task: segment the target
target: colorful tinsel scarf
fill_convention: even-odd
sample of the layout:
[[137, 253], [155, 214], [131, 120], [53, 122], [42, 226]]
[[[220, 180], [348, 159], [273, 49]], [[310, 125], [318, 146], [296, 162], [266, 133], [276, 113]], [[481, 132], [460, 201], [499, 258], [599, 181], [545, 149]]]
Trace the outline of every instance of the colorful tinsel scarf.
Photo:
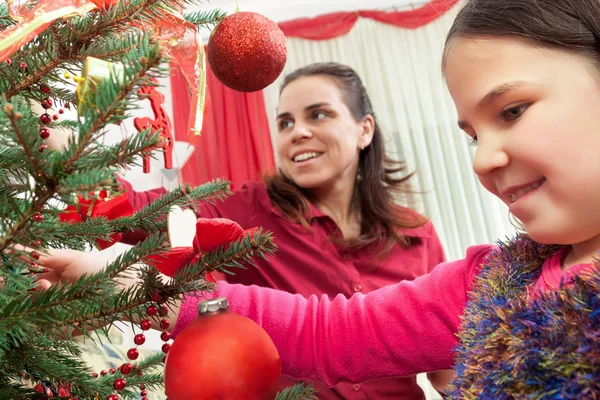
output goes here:
[[456, 377], [448, 397], [455, 399], [600, 399], [600, 269], [597, 265], [590, 273], [576, 277], [572, 285], [564, 285], [558, 290], [532, 296], [529, 291], [540, 275], [543, 262], [557, 252], [558, 247], [541, 245], [522, 235], [507, 244], [501, 244], [499, 249], [490, 254], [478, 277], [466, 308], [460, 333], [460, 343], [456, 355]]

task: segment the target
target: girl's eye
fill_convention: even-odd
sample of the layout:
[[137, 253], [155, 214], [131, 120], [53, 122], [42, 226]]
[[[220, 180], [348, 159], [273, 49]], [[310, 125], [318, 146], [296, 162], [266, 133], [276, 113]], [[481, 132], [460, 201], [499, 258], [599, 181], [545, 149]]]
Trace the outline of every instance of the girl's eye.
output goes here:
[[317, 120], [325, 118], [328, 115], [325, 112], [321, 111], [317, 111], [312, 115], [313, 119], [317, 119]]
[[521, 117], [525, 111], [529, 106], [528, 104], [522, 104], [520, 105], [511, 107], [502, 111], [501, 116], [504, 120], [509, 122], [514, 121]]

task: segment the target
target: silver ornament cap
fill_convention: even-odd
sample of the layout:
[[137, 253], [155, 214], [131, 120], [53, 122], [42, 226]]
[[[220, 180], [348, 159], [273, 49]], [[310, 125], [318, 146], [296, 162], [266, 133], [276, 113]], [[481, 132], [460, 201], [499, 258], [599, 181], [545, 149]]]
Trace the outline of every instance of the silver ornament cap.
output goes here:
[[204, 301], [198, 303], [198, 314], [200, 315], [208, 313], [228, 310], [229, 307], [227, 299], [223, 297], [213, 299]]

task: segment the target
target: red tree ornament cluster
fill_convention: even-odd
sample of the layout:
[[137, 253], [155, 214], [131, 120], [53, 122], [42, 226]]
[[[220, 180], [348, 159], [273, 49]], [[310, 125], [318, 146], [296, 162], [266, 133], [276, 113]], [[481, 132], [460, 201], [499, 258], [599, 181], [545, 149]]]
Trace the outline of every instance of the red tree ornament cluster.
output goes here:
[[171, 400], [212, 400], [216, 399], [239, 400], [273, 400], [276, 395], [281, 374], [280, 358], [274, 344], [262, 328], [249, 319], [229, 311], [227, 301], [224, 297], [199, 303], [198, 309], [199, 313], [198, 318], [181, 332], [173, 343], [167, 356], [164, 375], [166, 396]]
[[285, 36], [275, 22], [259, 14], [252, 12], [237, 12], [227, 17], [220, 22], [212, 33], [207, 46], [207, 58], [214, 74], [224, 85], [241, 92], [252, 92], [260, 90], [274, 82], [281, 73], [286, 63], [287, 52]]

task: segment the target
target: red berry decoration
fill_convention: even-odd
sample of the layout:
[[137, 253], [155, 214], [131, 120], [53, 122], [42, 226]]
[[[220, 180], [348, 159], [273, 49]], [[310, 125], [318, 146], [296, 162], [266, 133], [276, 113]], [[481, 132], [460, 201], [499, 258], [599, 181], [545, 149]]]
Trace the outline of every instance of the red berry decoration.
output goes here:
[[48, 109], [52, 107], [53, 104], [51, 99], [50, 98], [46, 98], [40, 103], [41, 105], [44, 109]]
[[43, 84], [40, 88], [40, 90], [44, 92], [45, 93], [49, 94], [51, 92], [50, 88], [44, 85]]
[[170, 321], [166, 319], [161, 319], [160, 324], [161, 329], [165, 329], [164, 330], [168, 329], [170, 325]]
[[9, 66], [12, 65], [12, 60], [9, 58], [8, 57], [5, 61]]
[[166, 341], [170, 340], [171, 336], [171, 334], [169, 332], [165, 331], [166, 332], [162, 332], [160, 337], [162, 341]]
[[152, 305], [151, 305], [147, 307], [146, 311], [149, 316], [153, 316], [157, 314], [158, 312], [158, 308], [156, 306]]
[[45, 140], [46, 139], [50, 136], [50, 131], [48, 128], [44, 127], [41, 127], [39, 131], [40, 137]]
[[110, 374], [114, 374], [115, 373], [115, 369], [114, 368], [110, 368], [109, 371]]
[[163, 344], [161, 348], [162, 352], [166, 354], [167, 353], [168, 353], [171, 347], [171, 345], [167, 343]]
[[44, 124], [49, 124], [52, 120], [51, 116], [49, 114], [45, 113], [40, 116], [40, 121]]
[[142, 334], [137, 334], [136, 336], [135, 334], [134, 340], [135, 344], [140, 345], [144, 344], [146, 339], [144, 335]]
[[34, 213], [33, 220], [36, 222], [43, 222], [44, 220], [44, 218], [42, 214], [40, 213], [36, 213], [35, 215]]
[[58, 120], [59, 117], [58, 114], [54, 114], [52, 117], [53, 120]]
[[40, 153], [43, 153], [48, 147], [49, 146], [45, 144], [41, 144], [43, 145], [40, 145], [39, 150]]
[[113, 386], [116, 390], [123, 390], [126, 386], [126, 382], [123, 378], [119, 378], [115, 380]]
[[207, 46], [207, 58], [214, 75], [225, 85], [235, 90], [243, 92], [251, 92], [260, 90], [274, 82], [281, 73], [286, 63], [287, 53], [285, 36], [275, 22], [259, 14], [252, 12], [236, 12], [223, 19], [217, 26], [212, 33]]
[[112, 394], [107, 397], [107, 400], [119, 400], [119, 396], [115, 394]]
[[93, 372], [92, 375], [94, 378], [98, 378], [99, 375], [97, 374], [99, 373]]
[[127, 375], [131, 372], [133, 368], [132, 364], [128, 363], [124, 363], [120, 368], [120, 370], [123, 375]]
[[40, 253], [38, 251], [34, 250], [29, 253], [30, 257], [36, 260], [39, 260], [40, 256]]
[[147, 394], [146, 390], [142, 390], [140, 393], [141, 396], [146, 396]]
[[63, 110], [62, 108], [58, 110], [59, 115], [60, 114], [64, 114], [65, 110], [64, 112], [64, 108]]
[[132, 348], [127, 351], [127, 357], [131, 360], [135, 360], [139, 357], [139, 353], [137, 349], [133, 348]]
[[[275, 346], [265, 331], [251, 320], [229, 311], [226, 299], [221, 298], [198, 303], [199, 317], [179, 334], [169, 350], [164, 371], [165, 390], [169, 400], [198, 399], [259, 400], [274, 399], [278, 389], [281, 373], [280, 359]], [[231, 384], [231, 377], [235, 377], [236, 385]], [[189, 384], [202, 381], [202, 384]]]
[[140, 325], [142, 329], [143, 330], [145, 331], [151, 329], [152, 325], [152, 323], [150, 320], [146, 319], [145, 319], [141, 321]]
[[107, 373], [107, 371], [105, 370], [103, 370], [99, 373], [103, 376], [105, 376]]
[[19, 64], [19, 67], [21, 71], [24, 71], [28, 69], [28, 67], [26, 63], [21, 61]]

